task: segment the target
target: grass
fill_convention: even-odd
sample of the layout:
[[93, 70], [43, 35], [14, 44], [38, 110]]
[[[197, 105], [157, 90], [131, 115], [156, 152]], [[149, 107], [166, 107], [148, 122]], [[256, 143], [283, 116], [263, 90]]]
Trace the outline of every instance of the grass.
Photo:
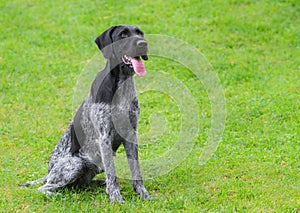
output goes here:
[[[0, 2], [0, 107], [0, 142], [1, 146], [0, 165], [0, 212], [94, 212], [98, 211], [135, 212], [300, 212], [300, 158], [300, 129], [300, 7], [297, 0], [279, 0], [253, 1], [249, 0], [209, 1], [133, 1], [105, 2], [80, 1], [76, 3], [69, 1], [13, 1]], [[159, 34], [171, 36], [189, 43], [203, 53], [218, 75], [226, 95], [227, 120], [222, 142], [213, 156], [205, 165], [199, 166], [199, 155], [206, 140], [211, 118], [210, 100], [204, 88], [186, 67], [167, 59], [152, 57], [146, 64], [148, 72], [162, 71], [177, 79], [187, 87], [199, 106], [196, 110], [199, 118], [199, 132], [194, 141], [194, 148], [187, 157], [165, 174], [146, 180], [145, 183], [150, 192], [159, 198], [148, 202], [142, 201], [133, 193], [130, 182], [125, 179], [120, 180], [122, 194], [127, 201], [125, 205], [110, 204], [103, 188], [91, 187], [80, 190], [64, 190], [61, 196], [47, 198], [36, 191], [36, 187], [26, 189], [17, 187], [18, 183], [41, 177], [46, 174], [49, 155], [73, 116], [72, 108], [75, 85], [87, 63], [98, 51], [93, 41], [95, 37], [112, 25], [127, 24], [137, 25], [147, 34]], [[168, 95], [150, 91], [140, 95], [142, 111], [139, 131], [142, 135], [141, 160], [161, 156], [178, 137], [180, 126], [180, 110]], [[146, 141], [151, 139], [151, 123], [159, 120], [166, 129], [165, 133], [152, 143]]]

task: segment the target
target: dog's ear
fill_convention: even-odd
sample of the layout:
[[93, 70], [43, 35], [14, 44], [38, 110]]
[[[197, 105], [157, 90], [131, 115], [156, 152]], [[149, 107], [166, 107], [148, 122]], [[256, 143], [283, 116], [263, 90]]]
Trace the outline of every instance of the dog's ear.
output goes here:
[[95, 39], [95, 42], [100, 50], [101, 50], [105, 58], [107, 58], [107, 59], [111, 57], [113, 53], [113, 49], [111, 44], [113, 43], [112, 39], [112, 35], [113, 31], [117, 28], [117, 26], [113, 26], [104, 32], [99, 36]]

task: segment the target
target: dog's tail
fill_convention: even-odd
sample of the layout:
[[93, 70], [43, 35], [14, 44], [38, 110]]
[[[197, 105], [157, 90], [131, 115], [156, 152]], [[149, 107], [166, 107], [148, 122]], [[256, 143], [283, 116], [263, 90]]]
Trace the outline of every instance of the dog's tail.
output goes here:
[[43, 182], [45, 182], [46, 177], [44, 177], [33, 181], [29, 181], [23, 184], [18, 184], [18, 186], [26, 187], [33, 186], [37, 185]]

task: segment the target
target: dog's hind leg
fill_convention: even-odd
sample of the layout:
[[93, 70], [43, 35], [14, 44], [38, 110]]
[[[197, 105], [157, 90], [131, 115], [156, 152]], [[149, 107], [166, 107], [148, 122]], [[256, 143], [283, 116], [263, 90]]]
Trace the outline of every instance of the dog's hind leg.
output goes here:
[[81, 179], [79, 180], [85, 179], [86, 182], [91, 181], [92, 176], [91, 174], [89, 179], [81, 178], [86, 175], [87, 168], [83, 159], [79, 157], [70, 155], [59, 159], [49, 172], [45, 179], [45, 184], [39, 188], [39, 192], [40, 191], [45, 194], [50, 195], [54, 193], [58, 190], [64, 187], [74, 183], [78, 180]]

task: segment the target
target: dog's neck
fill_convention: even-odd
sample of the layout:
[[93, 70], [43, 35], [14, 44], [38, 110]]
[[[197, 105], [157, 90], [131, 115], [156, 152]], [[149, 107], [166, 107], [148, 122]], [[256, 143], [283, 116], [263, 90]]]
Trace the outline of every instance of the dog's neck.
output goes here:
[[110, 75], [112, 79], [114, 79], [116, 88], [117, 87], [120, 86], [122, 83], [130, 79], [133, 79], [134, 71], [126, 65], [118, 60], [108, 60], [106, 66], [106, 70], [109, 71], [109, 75]]
[[108, 61], [104, 70], [98, 73], [98, 74], [92, 85], [91, 91], [92, 99], [96, 102], [112, 103], [114, 96], [117, 91], [120, 100], [124, 98], [128, 98], [136, 96], [136, 92], [135, 90], [133, 74], [128, 75], [129, 67], [123, 67], [127, 66], [122, 63], [118, 64], [108, 60]]
[[134, 82], [133, 73], [130, 69], [129, 67], [122, 63], [120, 63], [110, 71], [111, 76], [115, 83], [114, 86], [113, 98], [112, 101], [113, 105], [117, 105], [120, 106], [125, 109], [126, 107], [130, 105], [130, 104], [136, 96], [136, 92]]
[[128, 66], [123, 63], [119, 63], [115, 66], [114, 67], [115, 64], [110, 61], [108, 61], [108, 65], [110, 70], [109, 76], [113, 82], [112, 88], [113, 86], [113, 98], [119, 102], [124, 102], [121, 100], [127, 101], [131, 100], [132, 96], [136, 96], [134, 81], [133, 75], [134, 71], [129, 68]]

